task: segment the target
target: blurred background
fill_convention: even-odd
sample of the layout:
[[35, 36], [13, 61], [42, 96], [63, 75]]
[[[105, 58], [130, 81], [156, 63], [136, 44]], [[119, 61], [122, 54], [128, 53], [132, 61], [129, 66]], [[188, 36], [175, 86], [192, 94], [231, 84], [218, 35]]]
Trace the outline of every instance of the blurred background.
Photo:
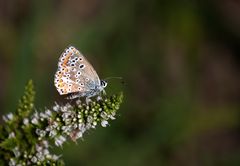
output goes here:
[[101, 78], [120, 76], [124, 78], [125, 85], [121, 84], [119, 80], [110, 80], [107, 90], [108, 94], [124, 92], [125, 98], [116, 120], [111, 122], [110, 126], [106, 128], [99, 127], [86, 134], [77, 144], [68, 143], [62, 148], [57, 149], [58, 153], [63, 153], [63, 158], [67, 166], [74, 165], [97, 166], [143, 166], [147, 165], [156, 166], [240, 166], [240, 76], [240, 0], [130, 0], [126, 1], [108, 0], [16, 0], [9, 1], [0, 0], [0, 96], [1, 114], [16, 110], [18, 99], [22, 96], [26, 82], [30, 79], [34, 80], [36, 88], [36, 108], [41, 109], [52, 106], [55, 101], [64, 101], [64, 97], [60, 96], [54, 87], [53, 80], [59, 56], [67, 46], [72, 45], [78, 48], [91, 62]]

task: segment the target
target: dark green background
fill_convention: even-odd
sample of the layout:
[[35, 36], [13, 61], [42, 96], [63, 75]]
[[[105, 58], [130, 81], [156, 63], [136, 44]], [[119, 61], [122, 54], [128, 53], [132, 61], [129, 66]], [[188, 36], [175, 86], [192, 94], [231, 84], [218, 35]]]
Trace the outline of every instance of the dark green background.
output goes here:
[[63, 50], [69, 45], [74, 45], [86, 56], [93, 65], [102, 79], [111, 76], [120, 76], [124, 77], [125, 85], [121, 84], [119, 80], [111, 80], [107, 89], [108, 94], [124, 91], [125, 98], [116, 120], [110, 123], [110, 127], [104, 128], [100, 127], [85, 134], [83, 140], [79, 140], [78, 144], [66, 143], [62, 149], [58, 148], [58, 154], [62, 153], [66, 165], [103, 166], [151, 166], [219, 166], [240, 165], [240, 101], [240, 66], [240, 2], [235, 0], [122, 0], [0, 0], [0, 96], [1, 114], [15, 110], [18, 100], [23, 93], [25, 83], [30, 79], [34, 80], [37, 92], [36, 101], [36, 108], [50, 107], [56, 101], [64, 101], [63, 97], [58, 94], [54, 86], [53, 81], [58, 59]]

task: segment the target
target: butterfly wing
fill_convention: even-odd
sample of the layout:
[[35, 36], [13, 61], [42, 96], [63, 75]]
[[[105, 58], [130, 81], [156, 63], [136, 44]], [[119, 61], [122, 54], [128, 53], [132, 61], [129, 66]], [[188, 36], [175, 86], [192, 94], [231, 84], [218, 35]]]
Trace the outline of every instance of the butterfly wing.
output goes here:
[[95, 86], [100, 86], [100, 80], [96, 72], [92, 66], [87, 60], [77, 49], [72, 46], [70, 46], [63, 52], [59, 59], [58, 68], [57, 73], [56, 71], [54, 83], [58, 91], [61, 95], [66, 94], [78, 92], [82, 93], [83, 95], [90, 90], [95, 88]]

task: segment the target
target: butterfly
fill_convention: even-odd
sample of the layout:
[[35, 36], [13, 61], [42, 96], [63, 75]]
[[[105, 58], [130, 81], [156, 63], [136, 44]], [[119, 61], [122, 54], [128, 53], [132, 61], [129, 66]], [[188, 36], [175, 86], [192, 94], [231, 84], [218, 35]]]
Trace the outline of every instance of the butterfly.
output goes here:
[[98, 75], [91, 64], [87, 61], [87, 60], [76, 48], [72, 46], [69, 46], [61, 55], [58, 62], [58, 68], [56, 72], [54, 80], [54, 84], [56, 88], [60, 95], [72, 94], [71, 95], [68, 99], [72, 99], [80, 97], [86, 97], [86, 100], [94, 96], [99, 96], [102, 92], [105, 94], [104, 88], [107, 86], [107, 82], [103, 80], [100, 80]]

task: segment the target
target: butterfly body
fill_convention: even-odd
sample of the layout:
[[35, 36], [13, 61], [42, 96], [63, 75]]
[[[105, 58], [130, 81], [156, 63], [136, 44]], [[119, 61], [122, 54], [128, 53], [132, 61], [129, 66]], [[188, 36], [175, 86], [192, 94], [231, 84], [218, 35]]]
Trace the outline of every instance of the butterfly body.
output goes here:
[[70, 46], [63, 52], [59, 59], [57, 73], [56, 71], [54, 82], [54, 86], [55, 84], [57, 91], [61, 94], [59, 95], [72, 94], [71, 98], [84, 97], [89, 98], [98, 95], [103, 91], [104, 93], [104, 89], [107, 85], [108, 84], [104, 81], [100, 80], [96, 72], [92, 66], [87, 60], [77, 49], [72, 46]]

